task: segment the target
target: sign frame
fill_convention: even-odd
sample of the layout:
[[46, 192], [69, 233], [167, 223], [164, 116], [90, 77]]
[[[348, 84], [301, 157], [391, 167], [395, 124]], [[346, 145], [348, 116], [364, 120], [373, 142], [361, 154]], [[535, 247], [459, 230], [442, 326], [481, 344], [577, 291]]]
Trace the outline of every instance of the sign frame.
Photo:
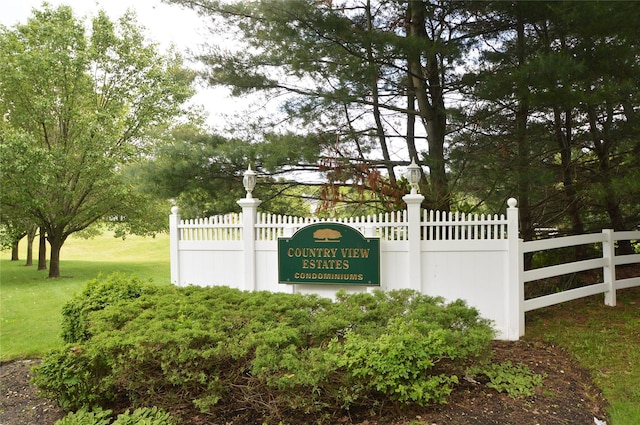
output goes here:
[[351, 226], [335, 222], [321, 222], [310, 224], [300, 228], [289, 238], [278, 237], [278, 284], [345, 285], [368, 286], [380, 286], [380, 237], [366, 237], [358, 230]]

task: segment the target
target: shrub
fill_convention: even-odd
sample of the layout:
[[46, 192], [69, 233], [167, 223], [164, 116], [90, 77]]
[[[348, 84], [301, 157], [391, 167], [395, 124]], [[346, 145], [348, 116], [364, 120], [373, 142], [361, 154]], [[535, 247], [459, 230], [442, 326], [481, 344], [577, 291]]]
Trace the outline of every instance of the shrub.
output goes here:
[[[294, 410], [304, 413], [344, 409], [353, 406], [370, 406], [383, 399], [422, 404], [445, 401], [459, 375], [476, 357], [484, 355], [494, 334], [489, 323], [461, 301], [445, 304], [442, 299], [425, 296], [410, 290], [351, 294], [339, 293], [335, 302], [312, 295], [254, 292], [250, 293], [224, 287], [161, 287], [154, 291], [94, 310], [84, 309], [87, 341], [76, 345], [83, 355], [75, 357], [68, 347], [45, 358], [38, 371], [37, 385], [71, 406], [70, 399], [83, 400], [80, 405], [113, 399], [114, 394], [128, 397], [134, 405], [167, 407], [193, 404], [205, 413], [240, 404], [265, 414]], [[65, 380], [80, 373], [77, 385], [69, 387]]]
[[86, 283], [81, 293], [75, 295], [63, 306], [62, 335], [63, 340], [68, 343], [76, 343], [88, 340], [90, 336], [86, 322], [89, 312], [100, 310], [107, 306], [134, 299], [145, 293], [151, 293], [156, 291], [156, 287], [149, 283], [145, 283], [135, 276], [127, 277], [120, 273], [115, 273], [106, 277], [100, 276]]
[[356, 387], [375, 390], [395, 400], [423, 405], [433, 402], [444, 403], [458, 380], [459, 367], [474, 356], [482, 355], [487, 348], [488, 341], [495, 335], [486, 322], [480, 319], [476, 310], [469, 308], [459, 300], [446, 306], [441, 298], [429, 297], [408, 291], [386, 293], [389, 301], [385, 303], [385, 308], [395, 312], [385, 323], [372, 328], [370, 333], [359, 332], [355, 329], [349, 330], [340, 344], [338, 339], [329, 347], [338, 352], [337, 361], [356, 381]]
[[40, 365], [34, 368], [35, 376], [31, 379], [39, 388], [45, 397], [55, 399], [59, 406], [67, 410], [73, 410], [83, 407], [93, 407], [113, 400], [115, 395], [115, 389], [108, 378], [112, 372], [108, 362], [108, 355], [100, 349], [89, 344], [81, 345], [69, 344], [60, 349], [51, 351], [45, 355]]
[[454, 369], [448, 374], [430, 374], [429, 371], [444, 358], [451, 358], [455, 350], [448, 352], [452, 347], [447, 345], [445, 332], [441, 329], [426, 330], [420, 328], [420, 324], [415, 321], [394, 320], [390, 323], [385, 332], [377, 339], [351, 332], [346, 335], [344, 343], [338, 345], [338, 365], [345, 368], [356, 380], [357, 384], [377, 391], [401, 402], [413, 402], [423, 405], [433, 401], [443, 403], [451, 390], [451, 385], [458, 382]]

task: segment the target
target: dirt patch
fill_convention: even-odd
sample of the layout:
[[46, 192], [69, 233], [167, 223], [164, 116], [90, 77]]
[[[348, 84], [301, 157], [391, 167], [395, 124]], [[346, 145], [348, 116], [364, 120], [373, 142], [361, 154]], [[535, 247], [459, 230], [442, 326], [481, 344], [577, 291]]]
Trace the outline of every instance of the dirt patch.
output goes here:
[[[523, 397], [515, 399], [495, 391], [481, 384], [463, 380], [455, 389], [446, 405], [429, 407], [406, 407], [388, 404], [383, 406], [333, 417], [327, 422], [337, 424], [383, 425], [473, 425], [542, 425], [549, 424], [594, 425], [594, 417], [604, 421], [606, 404], [599, 390], [594, 386], [588, 373], [577, 365], [563, 350], [550, 344], [529, 341], [507, 342], [495, 341], [493, 345], [494, 361], [501, 362], [509, 360], [515, 363], [524, 363], [536, 373], [547, 375], [542, 386], [533, 397]], [[30, 383], [31, 369], [37, 361], [12, 361], [0, 365], [0, 425], [52, 425], [65, 414], [50, 401], [39, 397], [36, 388]], [[182, 425], [237, 425], [262, 424], [264, 419], [247, 411], [238, 405], [235, 414], [224, 418], [201, 414], [194, 410], [172, 412], [184, 418]], [[283, 424], [298, 425], [313, 423], [317, 418], [305, 417], [281, 417]]]
[[31, 369], [38, 362], [33, 360], [22, 360], [0, 364], [0, 425], [52, 425], [65, 414], [52, 401], [39, 397], [36, 387], [30, 383]]

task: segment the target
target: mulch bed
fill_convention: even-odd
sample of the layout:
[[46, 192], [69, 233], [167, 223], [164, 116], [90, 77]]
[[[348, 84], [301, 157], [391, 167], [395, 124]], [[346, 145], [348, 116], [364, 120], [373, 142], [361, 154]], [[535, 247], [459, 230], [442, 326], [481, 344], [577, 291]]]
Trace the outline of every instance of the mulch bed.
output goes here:
[[[535, 396], [515, 398], [497, 392], [481, 384], [463, 380], [451, 395], [448, 404], [429, 407], [412, 407], [388, 405], [378, 408], [334, 416], [326, 422], [336, 424], [384, 425], [479, 425], [544, 425], [549, 424], [594, 425], [594, 418], [606, 420], [606, 403], [600, 392], [593, 384], [588, 372], [581, 368], [563, 350], [550, 344], [534, 341], [502, 342], [497, 340], [493, 343], [494, 361], [501, 362], [509, 360], [515, 363], [525, 363], [533, 372], [547, 375]], [[52, 425], [65, 414], [50, 401], [39, 397], [36, 389], [29, 381], [32, 367], [38, 363], [34, 360], [23, 360], [0, 364], [0, 425]], [[237, 425], [262, 424], [264, 419], [238, 406], [234, 414], [218, 417], [199, 414], [196, 410], [173, 412], [185, 418], [182, 425]], [[281, 417], [283, 424], [298, 425], [313, 423], [316, 418], [305, 417]], [[268, 423], [278, 423], [277, 419]]]

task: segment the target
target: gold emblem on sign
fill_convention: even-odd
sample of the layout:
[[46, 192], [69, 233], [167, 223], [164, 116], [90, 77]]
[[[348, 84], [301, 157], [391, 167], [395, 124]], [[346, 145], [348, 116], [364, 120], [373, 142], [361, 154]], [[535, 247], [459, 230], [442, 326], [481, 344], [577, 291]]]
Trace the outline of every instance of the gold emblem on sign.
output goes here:
[[342, 235], [339, 231], [333, 229], [327, 228], [317, 229], [312, 235], [316, 242], [339, 242]]

